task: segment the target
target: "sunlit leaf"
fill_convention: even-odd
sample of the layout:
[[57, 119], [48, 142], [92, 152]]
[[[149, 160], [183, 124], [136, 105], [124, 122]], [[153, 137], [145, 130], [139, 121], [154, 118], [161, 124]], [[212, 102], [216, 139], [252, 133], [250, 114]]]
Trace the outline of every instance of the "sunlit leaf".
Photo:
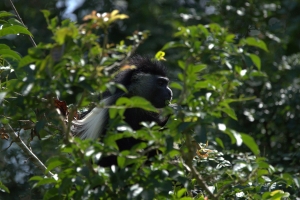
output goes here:
[[237, 120], [237, 117], [234, 110], [232, 108], [228, 107], [223, 107], [225, 108], [221, 108], [222, 111], [232, 118], [232, 119]]
[[249, 58], [250, 57], [252, 61], [258, 69], [259, 71], [261, 68], [261, 61], [259, 57], [257, 55], [253, 54], [249, 54]]
[[196, 88], [200, 88], [198, 89], [203, 88], [208, 88], [210, 84], [210, 81], [199, 81], [193, 86]]
[[21, 58], [21, 57], [18, 52], [8, 49], [1, 49], [1, 46], [0, 48], [0, 57], [6, 58], [10, 58], [16, 60], [20, 60]]
[[28, 55], [24, 57], [20, 60], [18, 67], [22, 67], [32, 63], [36, 61], [37, 59], [31, 57], [31, 56]]
[[271, 192], [270, 196], [273, 196], [279, 193], [282, 194], [284, 194], [284, 191], [280, 190], [275, 190]]
[[5, 27], [1, 29], [0, 30], [0, 37], [1, 37], [11, 34], [24, 34], [32, 36], [32, 34], [24, 27], [19, 25], [15, 25], [13, 26]]
[[78, 31], [73, 28], [60, 28], [62, 29], [58, 29], [56, 33], [56, 37], [55, 38], [59, 45], [60, 43], [60, 45], [64, 44], [66, 37], [69, 36], [73, 38], [74, 38], [78, 35]]
[[117, 162], [120, 168], [126, 167], [125, 166], [125, 164], [126, 158], [122, 156], [118, 156], [117, 158]]
[[177, 198], [179, 198], [183, 196], [185, 192], [186, 194], [186, 191], [187, 193], [186, 188], [183, 188], [178, 191], [177, 192]]
[[53, 157], [48, 160], [49, 165], [47, 166], [47, 170], [49, 171], [57, 167], [62, 165], [63, 164], [65, 163], [61, 160], [61, 157]]
[[180, 47], [184, 47], [184, 45], [183, 44], [179, 42], [172, 41], [167, 43], [166, 43], [161, 50], [163, 51], [167, 49]]
[[228, 34], [225, 39], [225, 41], [229, 42], [233, 42], [235, 37], [237, 36], [233, 34]]
[[24, 25], [18, 20], [14, 18], [12, 18], [7, 21], [12, 25], [18, 25], [24, 27]]
[[264, 169], [259, 169], [258, 168], [257, 173], [258, 176], [267, 175], [269, 174], [268, 170]]
[[236, 143], [238, 145], [236, 146], [241, 146], [243, 142], [241, 134], [237, 132], [234, 130], [228, 128], [227, 127], [225, 131], [222, 132], [224, 132], [230, 136], [232, 144]]
[[183, 69], [185, 69], [186, 63], [184, 61], [180, 60], [178, 62], [179, 67]]
[[206, 27], [201, 24], [200, 24], [197, 26], [206, 37], [209, 36], [210, 33], [209, 32]]
[[223, 148], [224, 150], [224, 145], [222, 140], [221, 139], [217, 137], [215, 140], [216, 140], [217, 144]]
[[257, 47], [267, 52], [268, 52], [267, 46], [266, 46], [265, 42], [259, 39], [251, 37], [249, 37], [243, 40], [240, 41], [243, 42], [247, 44], [248, 45]]
[[129, 99], [129, 98], [122, 97], [117, 100], [116, 105], [124, 105], [128, 107], [134, 107], [144, 109], [144, 110], [156, 112], [157, 111], [155, 107], [148, 101], [145, 99], [141, 97], [136, 96]]
[[249, 136], [251, 135], [245, 134], [241, 134], [243, 142], [244, 142], [246, 146], [248, 146], [255, 155], [259, 155], [260, 151], [256, 143], [253, 138], [254, 137]]
[[286, 181], [287, 185], [292, 185], [294, 183], [294, 179], [292, 175], [288, 173], [284, 173], [280, 176]]
[[31, 180], [38, 181], [39, 181], [43, 179], [43, 177], [39, 176], [34, 176], [29, 179], [30, 180], [33, 181]]
[[9, 189], [0, 181], [0, 191], [3, 192], [10, 193]]
[[198, 73], [205, 69], [206, 69], [206, 65], [204, 64], [198, 64], [196, 65], [192, 65], [191, 67], [192, 69], [192, 73]]
[[155, 59], [159, 61], [163, 60], [167, 60], [163, 57], [165, 56], [165, 52], [161, 51], [158, 51], [155, 55]]
[[182, 90], [183, 89], [182, 85], [179, 84], [181, 83], [176, 82], [172, 82], [170, 85], [170, 87], [175, 89]]
[[15, 16], [15, 15], [9, 12], [4, 11], [0, 11], [0, 18], [8, 17]]
[[0, 50], [3, 49], [10, 49], [10, 47], [9, 46], [4, 44], [0, 44]]
[[41, 11], [46, 19], [48, 19], [48, 18], [50, 15], [51, 14], [50, 11], [46, 10], [41, 10]]
[[55, 179], [51, 177], [52, 178], [45, 178], [39, 181], [35, 186], [35, 187], [43, 185], [55, 183], [57, 181]]

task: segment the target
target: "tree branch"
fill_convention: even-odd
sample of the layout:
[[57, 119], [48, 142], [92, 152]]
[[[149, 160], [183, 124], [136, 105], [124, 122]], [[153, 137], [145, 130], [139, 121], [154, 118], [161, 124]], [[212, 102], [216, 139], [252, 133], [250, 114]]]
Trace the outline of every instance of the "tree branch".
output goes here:
[[209, 187], [206, 183], [202, 176], [201, 176], [193, 165], [192, 160], [196, 151], [195, 146], [192, 141], [191, 137], [189, 134], [185, 134], [186, 136], [186, 145], [188, 149], [188, 155], [184, 157], [185, 162], [184, 166], [185, 166], [187, 170], [191, 172], [194, 178], [195, 177], [197, 181], [197, 182], [201, 188], [205, 190], [210, 199], [215, 200], [219, 199], [210, 191]]

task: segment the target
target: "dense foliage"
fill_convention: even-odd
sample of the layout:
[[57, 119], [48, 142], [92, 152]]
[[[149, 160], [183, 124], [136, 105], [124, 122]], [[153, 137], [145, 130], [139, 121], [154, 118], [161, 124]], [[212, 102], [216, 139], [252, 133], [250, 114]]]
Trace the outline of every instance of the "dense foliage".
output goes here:
[[[0, 141], [1, 147], [0, 168], [0, 199], [175, 199], [295, 199], [300, 197], [299, 158], [299, 99], [299, 44], [297, 36], [300, 4], [295, 1], [233, 1], [183, 1], [159, 0], [148, 2], [136, 0], [132, 1], [91, 1], [84, 1], [71, 11], [67, 1], [42, 1], [14, 2], [17, 9], [25, 24], [14, 13], [8, 0], [0, 3], [0, 98]], [[172, 102], [177, 107], [164, 109], [163, 113], [172, 115], [163, 130], [154, 124], [144, 123], [142, 130], [134, 131], [121, 121], [125, 108], [138, 107], [148, 110], [154, 109], [142, 98], [120, 99], [109, 111], [111, 122], [106, 135], [101, 141], [81, 140], [70, 134], [71, 120], [87, 109], [97, 105], [99, 96], [106, 90], [114, 90], [120, 86], [110, 82], [116, 71], [135, 53], [151, 55], [168, 66], [174, 98]], [[136, 137], [145, 141], [129, 150], [120, 152], [115, 141], [124, 137]], [[103, 168], [95, 164], [101, 157], [112, 154], [118, 155], [118, 166]], [[146, 148], [158, 148], [161, 153], [146, 163]]]

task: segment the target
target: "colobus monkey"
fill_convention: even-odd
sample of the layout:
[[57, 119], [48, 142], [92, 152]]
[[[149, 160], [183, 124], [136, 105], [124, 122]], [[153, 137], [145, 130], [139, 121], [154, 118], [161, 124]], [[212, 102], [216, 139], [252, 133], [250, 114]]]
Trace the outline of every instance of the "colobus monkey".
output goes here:
[[[135, 66], [131, 68], [123, 70], [116, 75], [114, 82], [121, 84], [127, 89], [128, 93], [125, 93], [122, 89], [117, 89], [115, 93], [105, 92], [103, 96], [103, 100], [99, 103], [104, 103], [104, 105], [113, 105], [119, 97], [128, 97], [139, 96], [144, 98], [151, 102], [153, 106], [159, 109], [168, 105], [172, 98], [172, 91], [168, 86], [169, 80], [166, 76], [166, 69], [160, 62], [151, 60], [151, 59], [140, 56], [134, 56], [129, 61], [129, 65]], [[80, 135], [82, 139], [90, 138], [93, 139], [98, 139], [101, 135], [105, 134], [107, 124], [109, 119], [108, 112], [108, 108], [100, 108], [96, 107], [89, 112], [83, 119], [73, 121], [74, 127], [73, 133]], [[168, 117], [164, 117], [157, 113], [146, 111], [139, 108], [129, 108], [124, 113], [125, 121], [133, 130], [137, 130], [141, 128], [141, 122], [155, 122], [160, 126], [164, 126], [168, 119]], [[141, 141], [133, 138], [126, 138], [116, 141], [120, 151], [129, 149]], [[100, 160], [98, 164], [104, 167], [113, 165], [117, 163], [115, 156], [109, 156]]]

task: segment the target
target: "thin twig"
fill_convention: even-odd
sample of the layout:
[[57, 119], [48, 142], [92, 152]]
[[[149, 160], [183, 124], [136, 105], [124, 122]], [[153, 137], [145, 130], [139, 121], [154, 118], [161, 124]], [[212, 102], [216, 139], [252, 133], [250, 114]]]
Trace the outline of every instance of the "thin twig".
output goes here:
[[141, 41], [134, 45], [133, 46], [131, 51], [127, 53], [125, 58], [120, 62], [116, 62], [113, 64], [105, 68], [107, 71], [111, 71], [113, 69], [118, 66], [123, 66], [125, 63], [133, 54], [139, 46], [144, 40], [141, 40]]
[[14, 142], [15, 141], [11, 141], [8, 147], [2, 150], [3, 152], [10, 148], [11, 146]]
[[[25, 27], [26, 27], [19, 14], [12, 1], [13, 0], [9, 0], [11, 5], [15, 12], [17, 16], [17, 17], [24, 26]], [[37, 46], [35, 42], [36, 41], [34, 41], [32, 36], [28, 35], [29, 38], [33, 46], [36, 47]]]
[[[26, 155], [33, 159], [33, 163], [41, 170], [45, 173], [47, 170], [46, 166], [42, 163], [39, 159], [27, 146], [19, 136], [8, 123], [7, 125], [5, 126], [9, 128], [6, 129], [8, 134], [9, 134], [12, 139], [12, 141], [16, 143], [24, 152]], [[50, 177], [52, 177], [55, 175], [49, 171], [46, 175]]]

